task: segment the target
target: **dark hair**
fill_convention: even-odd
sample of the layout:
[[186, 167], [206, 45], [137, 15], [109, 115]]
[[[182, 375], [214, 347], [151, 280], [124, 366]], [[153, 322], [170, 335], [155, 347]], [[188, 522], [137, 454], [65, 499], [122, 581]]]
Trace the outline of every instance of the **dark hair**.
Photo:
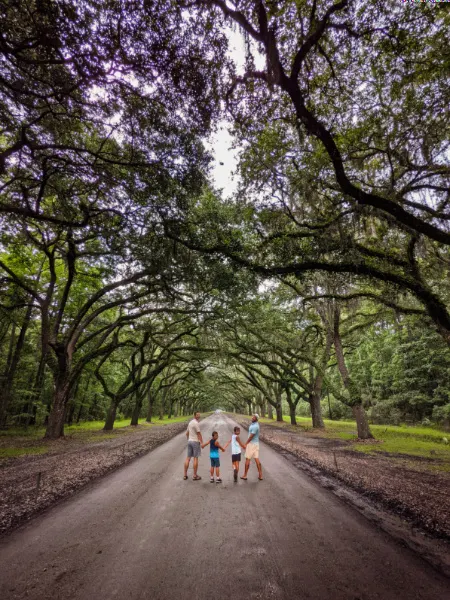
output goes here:
[[212, 437], [214, 437], [214, 435], [218, 433], [217, 431], [213, 431], [212, 433]]
[[240, 427], [239, 426], [235, 426], [234, 428], [234, 432], [237, 432], [235, 431], [240, 430]]

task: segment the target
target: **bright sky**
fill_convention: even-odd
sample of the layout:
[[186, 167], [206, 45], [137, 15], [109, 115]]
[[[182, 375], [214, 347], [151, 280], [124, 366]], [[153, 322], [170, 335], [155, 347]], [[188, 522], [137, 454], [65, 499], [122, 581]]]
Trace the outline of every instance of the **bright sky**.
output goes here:
[[[238, 151], [231, 148], [233, 139], [229, 132], [230, 127], [230, 123], [225, 120], [220, 123], [217, 133], [212, 138], [208, 146], [213, 152], [215, 160], [212, 173], [215, 186], [224, 190], [224, 197], [228, 197], [236, 190], [237, 184], [237, 177], [232, 175], [236, 171]], [[240, 31], [230, 28], [227, 33], [229, 38], [229, 54], [236, 64], [239, 71], [243, 73], [244, 68], [245, 46], [244, 39]], [[254, 46], [253, 52], [257, 69], [263, 69], [265, 64], [265, 59]]]
[[214, 183], [216, 188], [222, 188], [224, 197], [228, 197], [236, 190], [237, 182], [237, 177], [233, 177], [233, 173], [236, 169], [237, 163], [237, 149], [231, 149], [233, 139], [228, 130], [230, 124], [223, 120], [218, 131], [213, 137], [210, 144], [207, 144], [210, 149], [212, 149], [214, 157], [214, 163], [212, 173]]

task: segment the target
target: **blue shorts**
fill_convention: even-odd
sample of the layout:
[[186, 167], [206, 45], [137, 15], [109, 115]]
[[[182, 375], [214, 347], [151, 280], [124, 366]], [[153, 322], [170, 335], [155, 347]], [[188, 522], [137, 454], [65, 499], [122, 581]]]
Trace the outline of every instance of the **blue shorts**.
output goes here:
[[210, 457], [211, 465], [211, 467], [220, 467], [220, 459], [218, 458], [214, 458]]

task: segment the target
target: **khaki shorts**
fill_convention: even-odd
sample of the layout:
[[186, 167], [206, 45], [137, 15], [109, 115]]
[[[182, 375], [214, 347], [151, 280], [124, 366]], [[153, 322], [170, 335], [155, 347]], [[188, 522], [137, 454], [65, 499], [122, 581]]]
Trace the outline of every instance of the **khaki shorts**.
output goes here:
[[256, 458], [254, 459], [259, 459], [259, 443], [255, 443], [249, 442], [246, 447], [245, 458], [247, 459], [251, 459]]

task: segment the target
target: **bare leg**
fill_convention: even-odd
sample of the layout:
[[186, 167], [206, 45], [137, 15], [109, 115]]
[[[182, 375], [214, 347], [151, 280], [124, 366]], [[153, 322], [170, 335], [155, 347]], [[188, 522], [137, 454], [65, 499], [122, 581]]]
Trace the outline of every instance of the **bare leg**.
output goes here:
[[255, 460], [259, 475], [259, 479], [262, 480], [263, 478], [262, 472], [262, 468], [261, 463], [259, 459], [255, 458]]
[[210, 476], [212, 480], [214, 476], [214, 467], [211, 467], [210, 470]]
[[216, 477], [219, 478], [220, 476], [220, 468], [218, 467], [216, 467]]
[[190, 457], [187, 457], [184, 464], [184, 476], [187, 477], [187, 474], [190, 462]]
[[197, 476], [198, 462], [198, 458], [196, 457], [194, 457], [193, 462], [194, 478], [198, 477]]
[[250, 459], [246, 459], [245, 464], [245, 469], [243, 477], [240, 478], [246, 479], [247, 477], [250, 465]]

